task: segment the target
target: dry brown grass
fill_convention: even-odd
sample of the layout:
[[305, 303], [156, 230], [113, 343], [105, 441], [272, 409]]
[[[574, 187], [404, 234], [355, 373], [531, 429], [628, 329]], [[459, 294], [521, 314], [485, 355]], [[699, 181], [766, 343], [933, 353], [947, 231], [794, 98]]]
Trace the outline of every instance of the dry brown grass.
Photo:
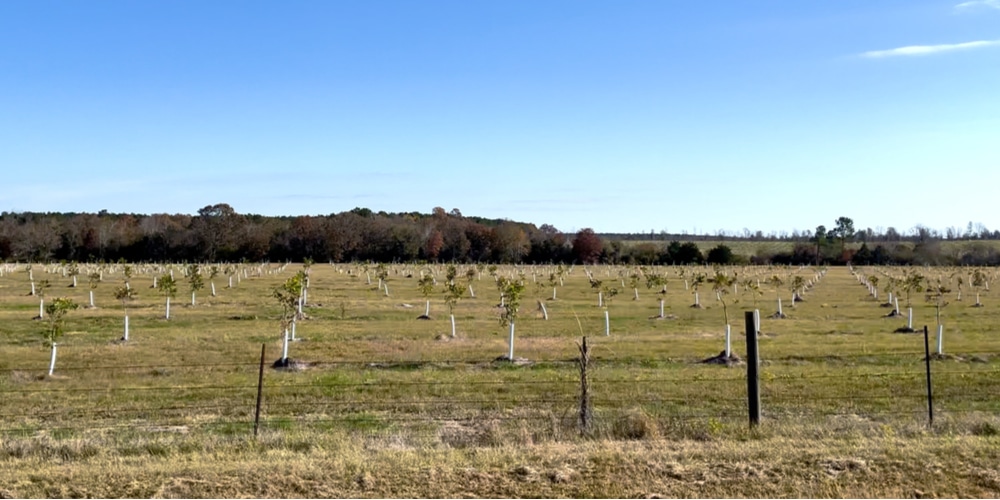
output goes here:
[[[603, 316], [579, 267], [549, 306], [550, 322], [527, 314], [518, 322], [517, 354], [535, 363], [515, 368], [492, 360], [505, 352], [506, 335], [495, 319], [496, 298], [488, 277], [473, 283], [480, 298], [463, 300], [456, 310], [459, 338], [445, 342], [434, 339], [447, 332], [447, 315], [439, 299], [432, 306], [433, 321], [416, 321], [422, 310], [400, 307], [401, 303], [422, 304], [413, 280], [393, 274], [390, 299], [330, 266], [314, 266], [308, 321], [302, 322], [291, 357], [319, 363], [295, 373], [267, 371], [263, 431], [256, 441], [250, 435], [260, 345], [267, 342], [270, 362], [277, 356], [277, 308], [268, 300], [268, 289], [296, 269], [249, 280], [212, 298], [199, 296], [198, 308], [175, 305], [170, 322], [162, 320], [161, 297], [149, 288], [152, 273], [141, 273], [133, 280], [141, 298], [132, 307], [132, 342], [117, 344], [122, 313], [108, 299], [110, 282], [99, 287], [99, 309], [72, 311], [54, 378], [42, 377], [49, 358], [38, 336], [37, 299], [28, 296], [24, 270], [0, 278], [0, 386], [3, 398], [0, 440], [0, 494], [9, 497], [353, 497], [554, 496], [829, 497], [998, 496], [1000, 402], [993, 396], [1000, 371], [1000, 339], [992, 332], [1000, 317], [994, 294], [983, 293], [984, 309], [955, 302], [946, 310], [948, 358], [934, 361], [938, 413], [933, 430], [926, 423], [921, 337], [889, 333], [901, 320], [883, 318], [885, 311], [842, 269], [834, 269], [794, 310], [786, 303], [787, 320], [764, 320], [761, 344], [764, 422], [756, 431], [747, 429], [744, 369], [698, 364], [722, 348], [721, 308], [703, 287], [703, 310], [690, 310], [691, 294], [673, 273], [666, 298], [670, 321], [652, 321], [660, 296], [641, 287], [639, 302], [621, 294], [611, 305], [612, 336], [603, 337]], [[577, 424], [576, 340], [587, 333], [594, 347], [591, 377], [594, 425], [582, 434]], [[742, 312], [752, 307], [749, 294], [730, 307], [736, 352], [743, 353]], [[81, 303], [87, 288], [50, 290], [50, 296], [73, 294]], [[813, 273], [814, 270], [746, 269], [747, 273]], [[934, 312], [926, 303], [917, 303], [918, 326]], [[773, 310], [771, 289], [758, 306], [765, 317]], [[624, 267], [594, 270], [612, 282]], [[59, 282], [59, 275], [35, 267], [37, 275]], [[530, 293], [548, 297], [552, 290], [529, 287]]]

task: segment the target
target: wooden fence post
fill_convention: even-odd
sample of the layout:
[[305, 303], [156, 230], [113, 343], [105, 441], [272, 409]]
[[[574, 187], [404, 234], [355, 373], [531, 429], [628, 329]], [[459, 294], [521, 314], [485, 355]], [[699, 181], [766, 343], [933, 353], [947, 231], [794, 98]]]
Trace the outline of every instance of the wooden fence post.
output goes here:
[[590, 428], [591, 420], [591, 415], [588, 374], [588, 369], [590, 353], [590, 349], [587, 343], [587, 338], [583, 336], [582, 343], [578, 345], [580, 353], [579, 362], [581, 381], [580, 408], [579, 415], [580, 419], [581, 431], [585, 432]]

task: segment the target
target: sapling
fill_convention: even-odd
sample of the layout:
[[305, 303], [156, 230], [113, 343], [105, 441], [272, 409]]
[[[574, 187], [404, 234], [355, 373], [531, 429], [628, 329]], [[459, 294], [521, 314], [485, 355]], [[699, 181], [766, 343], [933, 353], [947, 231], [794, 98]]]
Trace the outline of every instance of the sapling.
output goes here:
[[603, 307], [602, 281], [600, 280], [591, 278], [590, 282], [590, 286], [594, 289], [598, 290], [598, 307]]
[[920, 293], [925, 289], [923, 284], [926, 278], [921, 274], [916, 271], [908, 271], [905, 276], [902, 283], [903, 290], [906, 296], [906, 304], [909, 309], [911, 306], [910, 298], [911, 296], [911, 292], [915, 292]]
[[376, 270], [376, 275], [379, 281], [379, 288], [384, 289], [384, 293], [387, 298], [389, 295], [388, 287], [387, 283], [389, 274], [387, 266], [383, 263], [378, 263]]
[[79, 265], [75, 262], [68, 265], [65, 269], [67, 274], [72, 279], [72, 283], [68, 286], [71, 288], [76, 288], [78, 284], [77, 277], [80, 273]]
[[701, 309], [702, 307], [700, 303], [699, 290], [700, 285], [705, 282], [707, 277], [704, 273], [698, 272], [693, 278], [690, 287], [693, 291], [694, 299], [694, 303], [690, 307], [698, 309]]
[[777, 304], [777, 312], [771, 317], [778, 319], [787, 317], [783, 314], [780, 293], [780, 288], [785, 282], [776, 274], [770, 277], [766, 282], [773, 287], [775, 291]]
[[165, 274], [159, 277], [159, 291], [165, 298], [165, 319], [170, 320], [170, 311], [171, 299], [176, 296], [177, 288], [177, 284], [173, 277], [169, 274]]
[[121, 340], [127, 342], [129, 339], [129, 327], [128, 302], [132, 300], [136, 297], [136, 292], [126, 283], [124, 283], [114, 290], [114, 298], [122, 302], [124, 317], [124, 334]]
[[101, 273], [98, 271], [94, 271], [88, 275], [89, 287], [90, 287], [89, 294], [89, 308], [96, 308], [94, 301], [94, 291], [101, 282]]
[[728, 293], [730, 287], [735, 283], [735, 278], [728, 275], [721, 271], [716, 271], [715, 276], [709, 280], [713, 283], [713, 289], [716, 293], [723, 307], [725, 326], [725, 358], [731, 357], [731, 328], [728, 315], [728, 306], [725, 297]]
[[470, 298], [475, 298], [475, 293], [472, 286], [472, 281], [477, 277], [477, 271], [473, 268], [470, 267], [466, 272], [466, 280], [468, 289], [470, 294]]
[[191, 305], [192, 307], [196, 306], [196, 292], [204, 287], [204, 281], [200, 272], [200, 268], [198, 264], [190, 264], [188, 268], [188, 280], [191, 293]]
[[429, 316], [430, 308], [430, 296], [433, 292], [434, 288], [434, 280], [432, 276], [427, 274], [420, 278], [417, 284], [420, 292], [425, 299], [425, 312], [416, 319], [425, 320], [429, 320], [432, 318]]
[[301, 294], [305, 279], [304, 271], [300, 271], [289, 278], [282, 284], [272, 290], [272, 295], [282, 308], [280, 320], [280, 324], [283, 335], [283, 344], [282, 357], [274, 364], [277, 366], [288, 366], [288, 351], [289, 333], [290, 329], [293, 329], [297, 314], [297, 304]]
[[446, 274], [447, 281], [444, 293], [445, 297], [445, 301], [449, 309], [451, 328], [451, 337], [456, 339], [456, 333], [454, 311], [456, 305], [463, 295], [464, 289], [455, 282], [457, 271], [454, 265], [449, 265]]
[[134, 271], [131, 265], [124, 265], [123, 270], [124, 282], [125, 286], [130, 288], [130, 281], [133, 275]]
[[805, 279], [801, 276], [796, 275], [792, 279], [790, 287], [792, 294], [792, 305], [794, 309], [796, 302], [801, 302], [802, 300], [800, 293], [805, 285]]
[[641, 277], [639, 272], [641, 271], [637, 270], [629, 275], [629, 285], [633, 290], [633, 300], [637, 301], [639, 300], [638, 289], [638, 285]]
[[68, 311], [78, 308], [77, 304], [72, 300], [67, 298], [59, 297], [50, 302], [46, 307], [47, 319], [46, 326], [42, 333], [46, 346], [51, 348], [51, 357], [48, 375], [52, 376], [54, 371], [57, 353], [57, 342], [62, 336], [64, 332], [65, 322], [65, 316]]
[[935, 317], [937, 325], [937, 355], [943, 355], [943, 325], [941, 322], [941, 310], [949, 304], [945, 299], [947, 295], [950, 291], [939, 278], [934, 285], [928, 287], [928, 292], [926, 296], [927, 301], [933, 303], [935, 310]]
[[35, 318], [40, 320], [45, 318], [45, 310], [44, 308], [45, 304], [44, 297], [45, 299], [46, 290], [51, 287], [51, 283], [47, 280], [40, 280], [38, 284], [36, 291], [36, 296], [40, 299], [39, 310], [39, 315]]
[[652, 289], [655, 287], [661, 287], [660, 294], [665, 294], [665, 287], [666, 279], [659, 274], [648, 270], [645, 274], [646, 282], [647, 289]]
[[514, 362], [514, 343], [515, 325], [521, 296], [524, 290], [524, 285], [520, 281], [499, 277], [498, 281], [505, 297], [506, 301], [501, 312], [499, 320], [501, 326], [509, 326], [509, 352], [506, 360]]
[[546, 287], [545, 282], [533, 281], [534, 285], [535, 293], [535, 298], [538, 305], [539, 310], [543, 316], [543, 320], [548, 320], [548, 314], [544, 302], [541, 298], [542, 294]]
[[211, 295], [212, 297], [216, 297], [216, 290], [214, 280], [218, 275], [220, 271], [218, 266], [211, 266], [209, 270], [209, 275]]
[[976, 304], [972, 307], [982, 307], [980, 300], [980, 294], [979, 289], [985, 284], [986, 280], [984, 273], [980, 270], [976, 269], [973, 273], [971, 277], [972, 281], [972, 286], [976, 293]]

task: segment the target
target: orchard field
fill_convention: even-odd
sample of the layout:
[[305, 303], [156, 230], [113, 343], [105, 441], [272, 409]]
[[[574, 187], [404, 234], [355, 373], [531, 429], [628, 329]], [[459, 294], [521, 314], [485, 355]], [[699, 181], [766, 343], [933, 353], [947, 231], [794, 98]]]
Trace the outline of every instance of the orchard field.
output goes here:
[[[447, 265], [293, 264], [191, 266], [0, 264], [0, 493], [11, 496], [271, 496], [612, 496], [1000, 496], [1000, 401], [996, 387], [1000, 379], [1000, 294], [994, 268], [795, 267], [455, 266], [454, 337], [449, 313]], [[744, 312], [760, 310], [761, 424], [748, 426]], [[298, 311], [276, 299], [275, 290], [295, 290], [296, 276], [306, 277], [303, 305], [282, 367], [283, 330]], [[66, 311], [51, 376], [52, 351], [44, 339], [58, 298], [69, 298], [81, 308]], [[514, 362], [507, 361], [509, 328], [498, 320], [512, 299], [520, 302], [514, 320]], [[923, 326], [929, 326], [934, 420], [929, 422]], [[584, 336], [589, 347], [587, 404], [581, 404], [580, 346]], [[254, 426], [262, 345], [266, 362], [257, 437]], [[172, 271], [176, 288], [166, 320], [167, 278]], [[727, 316], [733, 357], [725, 359]], [[912, 308], [914, 333], [901, 333]], [[887, 306], [890, 291], [899, 302], [899, 315]], [[191, 282], [203, 281], [192, 306]], [[938, 317], [944, 334], [938, 354]]]

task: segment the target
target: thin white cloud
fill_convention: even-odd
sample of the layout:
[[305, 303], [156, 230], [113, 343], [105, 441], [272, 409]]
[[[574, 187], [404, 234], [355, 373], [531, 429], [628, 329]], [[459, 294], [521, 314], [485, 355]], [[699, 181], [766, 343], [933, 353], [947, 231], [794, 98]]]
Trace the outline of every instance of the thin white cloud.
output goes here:
[[939, 53], [983, 48], [1000, 45], [1000, 40], [982, 40], [955, 44], [921, 45], [907, 46], [885, 50], [870, 51], [862, 53], [861, 56], [867, 58], [882, 58], [904, 56], [921, 56]]
[[963, 11], [980, 8], [990, 8], [1000, 10], [1000, 0], [970, 0], [958, 4], [954, 7], [957, 10]]

